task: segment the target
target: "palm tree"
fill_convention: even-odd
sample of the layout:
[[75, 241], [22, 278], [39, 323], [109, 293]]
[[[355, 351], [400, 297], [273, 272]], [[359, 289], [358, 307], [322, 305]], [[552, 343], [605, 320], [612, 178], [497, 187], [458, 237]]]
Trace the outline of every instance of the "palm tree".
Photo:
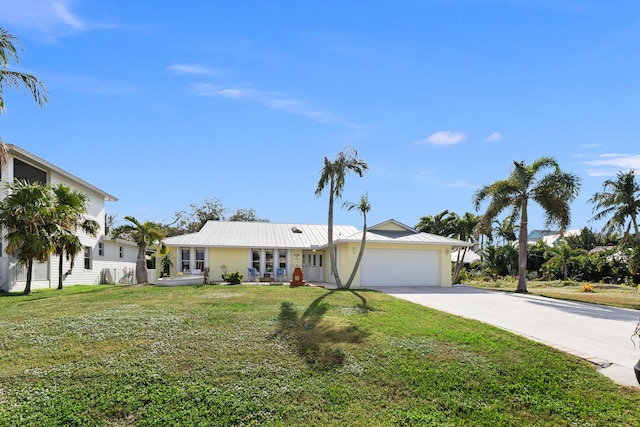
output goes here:
[[510, 244], [518, 239], [517, 238], [515, 231], [518, 227], [513, 217], [509, 215], [505, 217], [502, 221], [497, 220], [497, 219], [493, 221], [494, 226], [493, 228], [497, 238], [501, 238], [503, 244]]
[[31, 289], [32, 273], [34, 260], [43, 262], [48, 260], [54, 246], [52, 238], [55, 201], [50, 187], [37, 183], [31, 183], [21, 180], [17, 180], [12, 184], [7, 185], [7, 196], [0, 203], [0, 226], [7, 228], [6, 239], [7, 243], [6, 253], [16, 257], [18, 261], [26, 266], [27, 270], [26, 284], [23, 294], [30, 294]]
[[54, 253], [59, 256], [58, 275], [58, 285], [57, 289], [63, 289], [63, 262], [65, 255], [70, 264], [68, 275], [72, 271], [76, 254], [83, 250], [83, 245], [77, 233], [79, 229], [88, 235], [95, 237], [98, 233], [100, 226], [98, 222], [84, 217], [87, 211], [87, 206], [89, 199], [87, 195], [77, 190], [73, 190], [67, 186], [59, 184], [53, 187], [53, 192], [56, 200], [55, 204], [54, 221], [57, 227], [53, 237], [55, 246]]
[[[3, 96], [3, 90], [5, 86], [12, 86], [17, 88], [24, 87], [31, 93], [36, 103], [41, 107], [47, 102], [47, 92], [43, 84], [39, 79], [32, 75], [7, 69], [10, 62], [19, 63], [19, 56], [18, 52], [23, 50], [21, 42], [14, 36], [4, 29], [0, 28], [0, 114], [4, 111], [5, 106]], [[4, 166], [7, 161], [7, 150], [6, 145], [0, 140], [0, 167]]]
[[347, 147], [337, 154], [336, 159], [330, 160], [326, 157], [324, 159], [324, 165], [320, 172], [320, 178], [315, 193], [318, 198], [327, 185], [329, 190], [328, 227], [328, 241], [331, 265], [331, 269], [337, 285], [339, 289], [343, 288], [339, 275], [336, 263], [336, 257], [333, 240], [333, 211], [334, 199], [340, 199], [344, 188], [346, 177], [351, 171], [361, 177], [368, 168], [368, 165], [362, 160], [357, 157], [358, 153], [354, 147]]
[[[477, 239], [475, 231], [477, 226], [480, 221], [480, 217], [469, 212], [466, 212], [461, 218], [455, 214], [455, 219], [454, 230], [449, 237], [453, 237], [463, 241], [469, 241], [476, 244]], [[457, 251], [457, 258], [453, 276], [452, 283], [458, 283], [461, 270], [464, 264], [464, 259], [470, 247], [465, 247]]]
[[571, 248], [568, 244], [561, 244], [561, 245], [547, 249], [544, 253], [544, 257], [548, 263], [554, 263], [560, 266], [563, 276], [563, 280], [567, 281], [568, 275], [568, 267], [569, 263], [572, 259], [578, 255], [585, 254], [588, 252], [582, 249], [575, 249]]
[[345, 285], [344, 284], [345, 289], [349, 289], [355, 276], [360, 264], [364, 251], [366, 242], [367, 226], [366, 215], [371, 210], [371, 206], [368, 200], [368, 195], [366, 194], [360, 197], [361, 198], [358, 204], [350, 202], [346, 202], [342, 205], [349, 211], [354, 210], [358, 210], [363, 216], [363, 229], [361, 243], [358, 255], [352, 271]]
[[114, 237], [119, 237], [123, 236], [137, 243], [138, 247], [138, 253], [136, 263], [136, 280], [138, 284], [143, 284], [148, 282], [148, 277], [146, 263], [146, 247], [161, 241], [163, 237], [162, 230], [162, 225], [154, 222], [148, 221], [141, 223], [134, 217], [125, 215], [124, 219], [131, 223], [120, 226], [114, 232]]
[[436, 215], [430, 215], [421, 217], [419, 222], [415, 228], [419, 231], [441, 236], [448, 237], [454, 233], [455, 227], [455, 223], [457, 220], [457, 214], [445, 210]]
[[603, 183], [603, 192], [597, 192], [591, 197], [589, 201], [595, 204], [593, 211], [599, 210], [591, 220], [593, 221], [602, 219], [606, 217], [610, 217], [603, 230], [607, 236], [618, 230], [624, 228], [628, 217], [629, 219], [623, 237], [622, 244], [628, 239], [631, 227], [633, 225], [637, 242], [640, 241], [640, 235], [637, 220], [638, 215], [640, 212], [640, 187], [635, 179], [635, 172], [633, 169], [625, 173], [619, 171], [615, 180], [605, 180]]
[[[519, 279], [516, 292], [527, 292], [526, 274], [527, 268], [528, 207], [529, 200], [535, 201], [542, 207], [545, 213], [547, 225], [557, 223], [563, 233], [570, 222], [570, 208], [569, 203], [577, 197], [580, 187], [580, 178], [573, 174], [562, 172], [554, 158], [550, 157], [540, 157], [529, 165], [514, 161], [514, 168], [507, 179], [497, 181], [489, 185], [483, 186], [474, 194], [473, 201], [475, 208], [479, 210], [481, 203], [490, 198], [489, 205], [478, 226], [480, 232], [490, 228], [493, 220], [506, 208], [511, 208], [511, 214], [515, 220], [520, 219], [519, 237], [518, 266]], [[537, 179], [536, 175], [545, 168], [552, 168], [551, 172]]]

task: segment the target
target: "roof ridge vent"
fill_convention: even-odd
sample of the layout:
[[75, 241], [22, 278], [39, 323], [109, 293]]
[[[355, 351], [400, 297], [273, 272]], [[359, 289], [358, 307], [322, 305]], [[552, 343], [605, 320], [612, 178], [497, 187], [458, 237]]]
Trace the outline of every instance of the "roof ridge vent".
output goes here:
[[292, 226], [291, 229], [292, 232], [295, 233], [302, 233], [302, 230], [299, 228], [295, 226]]

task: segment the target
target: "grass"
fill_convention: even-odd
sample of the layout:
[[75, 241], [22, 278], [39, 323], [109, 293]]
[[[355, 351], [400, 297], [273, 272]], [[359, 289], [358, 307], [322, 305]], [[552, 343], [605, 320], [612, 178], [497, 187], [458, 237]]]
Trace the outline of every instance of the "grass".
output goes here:
[[581, 360], [501, 330], [406, 302], [372, 291], [330, 291], [319, 288], [243, 286], [160, 287], [76, 286], [61, 290], [36, 291], [30, 296], [0, 296], [0, 356], [4, 362], [0, 375], [0, 426], [164, 426], [255, 425], [278, 426], [314, 425], [327, 426], [531, 426], [639, 426], [640, 391], [618, 386]]
[[[599, 304], [624, 308], [640, 309], [640, 291], [635, 287], [620, 285], [615, 285], [592, 283], [585, 284], [592, 286], [592, 291], [586, 292], [583, 289], [584, 282], [564, 281], [528, 281], [527, 288], [530, 293], [553, 298], [578, 301]], [[482, 281], [478, 280], [468, 281], [464, 283], [472, 286], [487, 289], [510, 291], [514, 291], [517, 286], [517, 282], [512, 279], [510, 280], [500, 279], [495, 281]]]

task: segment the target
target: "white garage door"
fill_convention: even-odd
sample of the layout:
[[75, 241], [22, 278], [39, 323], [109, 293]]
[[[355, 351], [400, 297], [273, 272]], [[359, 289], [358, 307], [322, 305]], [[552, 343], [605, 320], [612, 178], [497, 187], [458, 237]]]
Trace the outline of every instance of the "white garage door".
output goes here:
[[410, 250], [366, 249], [360, 267], [361, 287], [374, 286], [440, 286], [440, 252], [432, 250]]

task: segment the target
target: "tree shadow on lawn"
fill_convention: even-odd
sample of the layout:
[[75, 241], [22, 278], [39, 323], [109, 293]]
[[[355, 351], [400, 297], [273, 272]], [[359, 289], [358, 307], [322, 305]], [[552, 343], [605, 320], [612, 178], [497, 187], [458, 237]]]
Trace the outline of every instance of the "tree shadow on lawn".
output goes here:
[[[371, 334], [363, 331], [354, 325], [344, 325], [343, 317], [336, 317], [334, 321], [325, 319], [325, 315], [333, 306], [324, 300], [337, 292], [343, 294], [347, 292], [332, 290], [314, 300], [300, 316], [291, 302], [282, 302], [279, 316], [280, 328], [272, 337], [279, 337], [286, 341], [293, 341], [296, 346], [298, 355], [302, 357], [308, 365], [314, 369], [325, 370], [341, 366], [345, 363], [346, 355], [342, 347], [346, 344], [358, 344]], [[366, 314], [369, 310], [366, 299], [355, 291], [347, 291], [360, 298], [360, 303], [353, 306], [342, 308], [355, 311], [361, 314]]]

